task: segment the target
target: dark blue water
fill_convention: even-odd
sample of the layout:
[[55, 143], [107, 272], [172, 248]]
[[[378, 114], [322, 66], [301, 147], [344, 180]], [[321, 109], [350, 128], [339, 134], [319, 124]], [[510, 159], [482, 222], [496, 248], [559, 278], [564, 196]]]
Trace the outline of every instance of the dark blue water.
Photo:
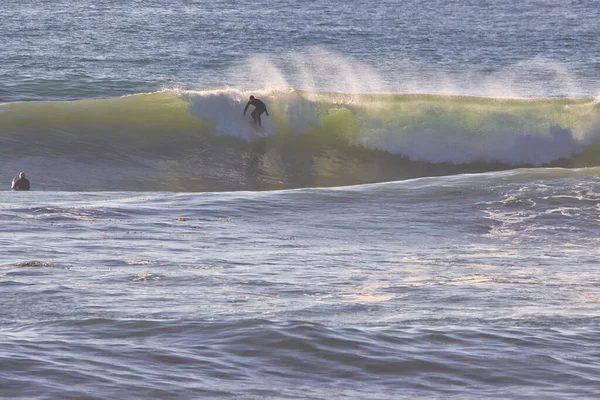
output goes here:
[[[508, 87], [517, 94], [532, 96], [596, 96], [598, 89], [598, 11], [594, 1], [476, 1], [452, 2], [441, 0], [427, 2], [413, 1], [372, 3], [367, 1], [337, 2], [318, 1], [239, 4], [233, 1], [101, 1], [8, 1], [3, 3], [3, 22], [1, 28], [3, 61], [0, 65], [0, 98], [4, 101], [40, 99], [73, 99], [116, 96], [173, 87], [196, 89], [227, 85], [256, 89], [272, 82], [274, 70], [263, 64], [253, 67], [255, 60], [265, 61], [283, 74], [290, 87], [302, 88], [308, 84], [300, 69], [307, 64], [317, 70], [317, 89], [336, 89], [344, 93], [348, 71], [360, 80], [373, 75], [378, 77], [377, 89], [390, 91], [423, 92], [439, 91], [474, 92]], [[340, 59], [349, 65], [342, 69]]]

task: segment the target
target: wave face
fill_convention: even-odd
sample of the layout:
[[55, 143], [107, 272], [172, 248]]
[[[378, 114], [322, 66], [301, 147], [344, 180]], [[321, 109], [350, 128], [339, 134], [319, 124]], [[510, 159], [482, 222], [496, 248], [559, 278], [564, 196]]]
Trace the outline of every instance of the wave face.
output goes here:
[[250, 93], [231, 89], [208, 91], [167, 91], [115, 98], [61, 102], [8, 103], [0, 106], [0, 152], [7, 182], [20, 170], [27, 171], [36, 189], [55, 190], [171, 190], [176, 191], [251, 190], [342, 185], [529, 166], [597, 167], [600, 131], [600, 111], [594, 99], [508, 99], [409, 94], [359, 94], [314, 92], [293, 90], [253, 92], [269, 106], [270, 117], [263, 116], [263, 128], [257, 129], [251, 125], [250, 117], [241, 115]]

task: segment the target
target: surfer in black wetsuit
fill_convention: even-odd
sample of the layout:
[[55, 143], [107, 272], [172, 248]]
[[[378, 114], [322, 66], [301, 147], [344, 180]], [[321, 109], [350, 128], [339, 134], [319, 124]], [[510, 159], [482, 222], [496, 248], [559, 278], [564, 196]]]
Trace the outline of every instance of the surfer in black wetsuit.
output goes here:
[[251, 115], [255, 123], [259, 126], [261, 126], [261, 119], [260, 117], [263, 112], [268, 116], [269, 116], [265, 103], [251, 95], [247, 104], [244, 110], [243, 114], [245, 117], [247, 109], [251, 104], [256, 108], [252, 111]]
[[17, 180], [13, 180], [12, 184], [12, 188], [13, 190], [24, 191], [30, 190], [30, 183], [28, 179], [26, 179], [25, 174], [24, 172], [20, 172], [19, 175], [19, 179]]

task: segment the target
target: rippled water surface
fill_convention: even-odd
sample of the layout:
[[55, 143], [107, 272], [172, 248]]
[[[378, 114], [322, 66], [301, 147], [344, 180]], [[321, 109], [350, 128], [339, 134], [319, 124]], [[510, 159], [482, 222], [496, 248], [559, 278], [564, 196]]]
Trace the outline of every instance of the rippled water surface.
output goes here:
[[546, 176], [528, 172], [449, 177], [337, 189], [313, 189], [279, 192], [203, 194], [146, 193], [5, 193], [2, 197], [2, 244], [7, 262], [0, 269], [4, 306], [1, 313], [3, 397], [176, 398], [225, 397], [260, 398], [408, 398], [412, 397], [593, 398], [597, 392], [600, 283], [597, 272], [598, 186], [594, 171], [562, 174], [560, 170], [548, 170]]

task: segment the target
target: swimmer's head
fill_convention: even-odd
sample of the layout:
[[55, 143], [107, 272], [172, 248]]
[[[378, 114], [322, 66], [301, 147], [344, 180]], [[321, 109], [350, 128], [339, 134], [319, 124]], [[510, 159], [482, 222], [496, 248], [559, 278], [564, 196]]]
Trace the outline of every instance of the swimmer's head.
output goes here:
[[250, 100], [254, 100], [254, 96], [252, 94], [249, 98]]
[[20, 172], [19, 175], [20, 178], [25, 178], [25, 173], [24, 172]]

